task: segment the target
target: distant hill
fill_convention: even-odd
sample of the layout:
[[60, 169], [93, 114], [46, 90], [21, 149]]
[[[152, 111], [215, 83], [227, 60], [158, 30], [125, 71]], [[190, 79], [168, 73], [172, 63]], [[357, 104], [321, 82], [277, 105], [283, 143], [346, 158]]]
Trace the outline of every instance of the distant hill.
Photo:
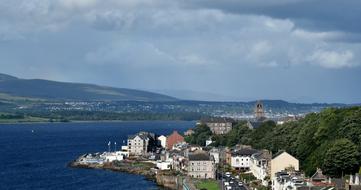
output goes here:
[[176, 101], [176, 98], [165, 95], [139, 90], [120, 88], [116, 88], [91, 84], [73, 83], [61, 82], [37, 79], [19, 79], [19, 78], [4, 74], [0, 74], [0, 99], [23, 98], [35, 99], [50, 100], [63, 100], [86, 101], [144, 101], [148, 102], [155, 101], [159, 102], [164, 101]]

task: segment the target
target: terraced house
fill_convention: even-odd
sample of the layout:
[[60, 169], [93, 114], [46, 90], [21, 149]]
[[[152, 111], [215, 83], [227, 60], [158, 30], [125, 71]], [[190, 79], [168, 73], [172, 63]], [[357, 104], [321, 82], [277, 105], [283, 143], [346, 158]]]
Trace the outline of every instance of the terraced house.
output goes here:
[[215, 163], [213, 157], [211, 156], [206, 152], [201, 150], [197, 150], [197, 151], [188, 154], [188, 176], [195, 178], [210, 179], [216, 178], [215, 177]]

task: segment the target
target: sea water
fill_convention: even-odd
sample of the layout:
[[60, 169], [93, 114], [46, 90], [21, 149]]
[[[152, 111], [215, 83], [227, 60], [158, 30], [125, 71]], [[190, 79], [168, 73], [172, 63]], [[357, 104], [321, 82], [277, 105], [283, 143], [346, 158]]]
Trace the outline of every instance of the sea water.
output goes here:
[[49, 123], [27, 124], [4, 124], [0, 125], [0, 190], [15, 189], [90, 189], [94, 190], [123, 189], [158, 189], [155, 183], [147, 180], [142, 176], [103, 170], [85, 169], [78, 169], [66, 167], [68, 163], [84, 153], [103, 152], [108, 150], [108, 142], [110, 141], [112, 150], [115, 148], [119, 149], [121, 145], [125, 145], [126, 141], [128, 135], [134, 134], [142, 130], [152, 132], [161, 135], [168, 135], [174, 130], [181, 132], [194, 126], [196, 122], [178, 121], [136, 121], [132, 122], [95, 122], [73, 123]]

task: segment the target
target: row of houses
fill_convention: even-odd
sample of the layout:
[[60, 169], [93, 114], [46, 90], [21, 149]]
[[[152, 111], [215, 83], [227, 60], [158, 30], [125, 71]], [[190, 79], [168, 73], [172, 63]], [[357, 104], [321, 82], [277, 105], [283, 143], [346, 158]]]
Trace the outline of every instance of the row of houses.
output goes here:
[[[134, 135], [128, 137], [128, 152], [130, 156], [145, 156], [154, 154], [158, 154], [154, 161], [159, 170], [174, 170], [194, 178], [211, 179], [216, 179], [217, 168], [222, 165], [226, 164], [241, 172], [252, 173], [255, 178], [264, 186], [270, 186], [272, 190], [321, 189], [339, 189], [341, 182], [323, 175], [320, 169], [310, 178], [305, 178], [304, 174], [299, 171], [299, 160], [285, 151], [280, 151], [274, 154], [267, 150], [256, 150], [249, 146], [240, 145], [231, 148], [223, 147], [202, 147], [188, 144], [184, 141], [184, 137], [175, 131], [167, 136], [163, 135], [159, 136], [145, 132], [140, 132]], [[348, 185], [343, 184], [344, 188], [351, 190], [361, 190], [360, 175], [350, 176], [350, 181]], [[192, 133], [189, 129], [186, 133]]]
[[293, 157], [284, 151], [272, 156], [270, 152], [266, 150], [255, 150], [248, 146], [239, 146], [232, 149], [224, 148], [210, 148], [189, 145], [185, 142], [183, 136], [175, 131], [173, 133], [167, 136], [160, 136], [156, 137], [154, 134], [146, 132], [140, 132], [134, 135], [128, 136], [128, 150], [130, 156], [143, 156], [154, 151], [157, 146], [162, 148], [159, 154], [160, 154], [157, 165], [160, 169], [171, 169], [183, 172], [192, 177], [199, 178], [214, 178], [217, 164], [221, 164], [226, 163], [236, 170], [243, 171], [248, 171], [252, 172], [254, 176], [265, 184], [268, 183], [266, 176], [273, 178], [275, 173], [283, 170], [288, 167], [292, 167], [298, 170], [299, 166], [298, 160]]

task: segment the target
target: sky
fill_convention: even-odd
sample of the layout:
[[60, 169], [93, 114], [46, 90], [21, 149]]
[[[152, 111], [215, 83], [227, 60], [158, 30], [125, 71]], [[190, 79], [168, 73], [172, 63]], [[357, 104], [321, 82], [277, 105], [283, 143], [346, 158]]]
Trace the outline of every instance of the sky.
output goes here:
[[245, 101], [259, 99], [281, 99], [293, 102], [361, 103], [361, 1], [357, 0], [266, 0], [141, 0], [0, 0], [0, 73], [10, 74], [21, 78], [37, 78], [61, 81], [87, 83], [160, 92], [186, 99], [229, 101]]

